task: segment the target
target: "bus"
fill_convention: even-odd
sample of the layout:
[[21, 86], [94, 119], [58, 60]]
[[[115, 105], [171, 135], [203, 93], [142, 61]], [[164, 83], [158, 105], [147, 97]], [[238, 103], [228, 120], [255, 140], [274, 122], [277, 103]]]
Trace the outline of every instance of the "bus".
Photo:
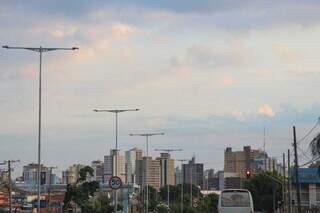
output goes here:
[[242, 189], [229, 189], [227, 190], [223, 190], [220, 195], [219, 197], [218, 206], [218, 212], [221, 213], [254, 213], [254, 209], [253, 202], [251, 194], [248, 190]]

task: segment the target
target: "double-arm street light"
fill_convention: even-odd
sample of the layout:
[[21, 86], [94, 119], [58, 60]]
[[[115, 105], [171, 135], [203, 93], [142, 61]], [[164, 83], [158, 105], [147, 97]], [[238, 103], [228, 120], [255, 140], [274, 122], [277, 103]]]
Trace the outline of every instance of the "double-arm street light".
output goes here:
[[[120, 113], [134, 111], [138, 111], [141, 109], [95, 109], [92, 111], [97, 112], [103, 112], [114, 113], [115, 115], [115, 147], [116, 151], [115, 162], [115, 174], [111, 174], [114, 176], [118, 176], [118, 141], [118, 114]], [[115, 190], [115, 212], [117, 212], [117, 190]]]
[[[166, 178], [166, 183], [165, 183], [167, 186], [167, 198], [168, 212], [170, 211], [170, 187], [168, 182], [168, 178]], [[182, 151], [182, 149], [155, 149], [155, 151], [166, 152], [169, 156], [170, 152], [177, 151]], [[167, 173], [166, 175], [168, 175]], [[167, 167], [168, 169], [168, 166]]]
[[164, 135], [164, 133], [144, 133], [140, 134], [128, 134], [131, 136], [141, 136], [146, 138], [146, 152], [147, 156], [146, 161], [146, 173], [145, 175], [146, 179], [145, 177], [146, 181], [145, 179], [146, 187], [146, 208], [145, 212], [148, 213], [149, 198], [148, 193], [149, 189], [148, 191], [148, 166], [149, 150], [148, 146], [149, 142], [149, 137], [159, 135]]
[[39, 103], [38, 132], [38, 175], [38, 193], [37, 200], [38, 198], [37, 207], [37, 212], [40, 213], [40, 205], [41, 185], [41, 136], [41, 112], [42, 106], [41, 102], [42, 96], [42, 53], [45, 52], [54, 51], [75, 50], [80, 49], [76, 47], [68, 48], [61, 48], [53, 47], [55, 48], [39, 47], [22, 47], [10, 46], [6, 45], [1, 47], [8, 49], [16, 49], [27, 50], [40, 53], [39, 54]]

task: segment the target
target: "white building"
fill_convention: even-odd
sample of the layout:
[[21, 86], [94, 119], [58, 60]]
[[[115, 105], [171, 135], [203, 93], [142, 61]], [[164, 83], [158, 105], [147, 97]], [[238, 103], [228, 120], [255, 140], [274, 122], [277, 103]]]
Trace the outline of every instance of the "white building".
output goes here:
[[136, 160], [141, 160], [142, 158], [142, 150], [141, 150], [137, 148], [134, 148], [130, 150], [125, 152], [125, 163], [126, 183], [136, 183], [135, 170], [136, 164]]

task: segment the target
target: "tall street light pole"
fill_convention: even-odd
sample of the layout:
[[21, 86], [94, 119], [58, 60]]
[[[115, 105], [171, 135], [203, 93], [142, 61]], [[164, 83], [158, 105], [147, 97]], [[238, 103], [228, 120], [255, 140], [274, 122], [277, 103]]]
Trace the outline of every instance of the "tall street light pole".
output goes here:
[[146, 179], [145, 183], [146, 181], [146, 208], [145, 212], [148, 213], [149, 201], [149, 197], [148, 193], [149, 195], [148, 184], [148, 166], [149, 150], [148, 146], [149, 142], [149, 137], [159, 135], [164, 135], [164, 133], [144, 133], [142, 134], [128, 134], [131, 136], [141, 136], [146, 138], [146, 151], [147, 155], [146, 162], [146, 173], [145, 175]]
[[[166, 175], [167, 177], [165, 178], [166, 182], [165, 184], [167, 185], [167, 197], [168, 213], [170, 210], [170, 187], [168, 183], [168, 177], [167, 179], [168, 175], [166, 170]], [[182, 149], [155, 149], [155, 151], [161, 151], [159, 152], [163, 151], [167, 153], [169, 156], [170, 152], [177, 151], [182, 151]], [[168, 168], [168, 161], [167, 160], [166, 165], [167, 163], [166, 168]]]
[[181, 213], [183, 213], [183, 208], [184, 194], [183, 195], [184, 191], [183, 193], [184, 178], [183, 176], [184, 176], [183, 170], [182, 166], [183, 168], [183, 162], [187, 162], [189, 160], [185, 159], [177, 159], [175, 160], [181, 162], [181, 173], [180, 177], [181, 185]]
[[[115, 162], [115, 174], [111, 174], [114, 176], [118, 176], [118, 141], [118, 114], [120, 113], [134, 111], [138, 111], [141, 109], [101, 109], [103, 110], [97, 109], [92, 110], [95, 112], [103, 112], [114, 113], [115, 115], [115, 147], [116, 151]], [[117, 212], [117, 190], [115, 190], [115, 212]]]
[[38, 130], [38, 175], [38, 182], [37, 209], [37, 213], [40, 213], [40, 205], [41, 185], [41, 122], [42, 96], [42, 53], [52, 51], [56, 51], [61, 50], [59, 51], [70, 50], [75, 50], [80, 49], [76, 47], [68, 48], [60, 48], [54, 47], [56, 48], [38, 47], [13, 47], [6, 45], [1, 47], [8, 49], [16, 49], [27, 50], [40, 53], [39, 54], [39, 101]]

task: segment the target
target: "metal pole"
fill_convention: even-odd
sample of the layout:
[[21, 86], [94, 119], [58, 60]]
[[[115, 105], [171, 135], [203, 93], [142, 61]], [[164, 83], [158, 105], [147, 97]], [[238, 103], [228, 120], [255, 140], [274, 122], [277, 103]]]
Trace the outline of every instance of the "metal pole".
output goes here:
[[167, 201], [168, 205], [167, 203], [168, 207], [168, 212], [170, 212], [170, 187], [168, 183], [167, 184]]
[[190, 199], [191, 207], [192, 209], [193, 207], [193, 194], [192, 196], [193, 188], [193, 168], [191, 165], [190, 171], [191, 181], [190, 179], [191, 185], [190, 183], [191, 190], [190, 195], [191, 201]]
[[52, 169], [54, 168], [50, 167], [50, 168], [49, 172], [50, 170], [49, 175], [49, 186], [48, 195], [49, 193], [48, 197], [49, 195], [48, 202], [48, 207], [50, 212], [51, 208], [50, 206], [51, 200], [51, 183]]
[[298, 209], [298, 213], [301, 213], [301, 203], [300, 190], [300, 186], [298, 174], [298, 167], [299, 169], [298, 163], [297, 146], [296, 133], [296, 129], [294, 125], [293, 130], [294, 142], [293, 146], [294, 145], [295, 162], [295, 171], [296, 187], [297, 197]]
[[11, 174], [11, 162], [9, 159], [8, 164], [8, 177], [9, 181], [8, 179], [9, 185], [9, 212], [12, 213], [12, 189]]
[[288, 149], [288, 154], [287, 156], [288, 160], [287, 159], [288, 163], [287, 161], [288, 165], [288, 213], [291, 213], [291, 173], [290, 158], [290, 149]]
[[275, 184], [273, 184], [273, 212], [275, 213], [276, 211], [276, 207], [275, 200], [276, 202], [275, 193]]
[[[115, 116], [115, 127], [116, 137], [115, 135], [116, 139], [116, 149], [115, 164], [115, 176], [119, 175], [118, 174], [118, 157], [117, 159], [118, 153], [118, 114], [116, 111]], [[115, 190], [115, 213], [117, 213], [117, 190]]]
[[147, 134], [146, 139], [147, 152], [146, 167], [146, 213], [148, 213], [149, 202], [148, 198], [149, 199], [148, 193], [149, 195], [148, 180], [148, 160], [149, 156], [148, 149], [148, 136]]
[[39, 52], [40, 61], [39, 66], [39, 105], [38, 130], [38, 192], [37, 199], [38, 197], [37, 204], [37, 213], [40, 213], [40, 205], [41, 187], [41, 123], [42, 105], [42, 47], [40, 47]]
[[286, 170], [285, 157], [285, 153], [283, 153], [283, 177], [284, 183], [282, 189], [283, 187], [283, 209], [285, 213], [286, 211], [286, 173], [285, 175]]
[[184, 182], [183, 173], [182, 169], [183, 161], [181, 161], [181, 177], [180, 175], [181, 183], [181, 213], [183, 213], [183, 188]]

